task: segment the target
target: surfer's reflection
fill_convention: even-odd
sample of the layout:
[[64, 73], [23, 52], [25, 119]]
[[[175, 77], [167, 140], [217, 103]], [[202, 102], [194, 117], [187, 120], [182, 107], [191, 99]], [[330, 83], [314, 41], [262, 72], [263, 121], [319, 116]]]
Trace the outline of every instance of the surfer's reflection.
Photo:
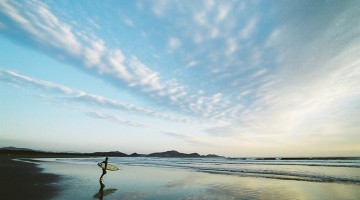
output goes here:
[[97, 195], [94, 196], [97, 197], [101, 200], [103, 199], [104, 194], [104, 190], [105, 186], [101, 178], [100, 179], [100, 187], [99, 191]]
[[102, 180], [101, 178], [100, 180], [100, 188], [98, 192], [98, 194], [97, 192], [94, 196], [94, 198], [100, 199], [98, 200], [103, 200], [104, 197], [110, 194], [115, 192], [117, 189], [114, 188], [106, 189], [104, 191], [105, 185]]

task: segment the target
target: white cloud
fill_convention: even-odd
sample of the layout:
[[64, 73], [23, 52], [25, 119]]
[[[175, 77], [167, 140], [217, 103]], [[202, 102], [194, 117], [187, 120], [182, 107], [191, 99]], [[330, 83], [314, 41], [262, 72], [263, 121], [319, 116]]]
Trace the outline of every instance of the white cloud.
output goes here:
[[192, 39], [194, 43], [199, 44], [203, 42], [205, 38], [204, 38], [200, 32], [196, 32], [192, 35]]
[[218, 27], [214, 26], [212, 27], [211, 28], [211, 29], [209, 33], [210, 38], [214, 39], [218, 37], [220, 34], [220, 29], [219, 31]]
[[135, 25], [133, 21], [129, 18], [124, 16], [122, 19], [125, 24], [131, 27], [134, 27]]
[[194, 21], [198, 23], [199, 25], [204, 26], [208, 24], [206, 14], [206, 12], [197, 12], [199, 13], [195, 13], [194, 17]]
[[204, 0], [203, 2], [205, 10], [207, 11], [211, 11], [214, 7], [215, 5], [215, 1], [213, 0]]
[[194, 67], [195, 66], [199, 64], [197, 61], [193, 60], [189, 62], [186, 66], [188, 68]]
[[216, 93], [218, 94], [213, 95], [211, 99], [212, 99], [212, 103], [217, 103], [221, 100], [222, 96], [222, 94], [220, 93]]
[[121, 50], [117, 49], [112, 51], [111, 51], [108, 56], [108, 60], [110, 68], [105, 64], [105, 66], [101, 65], [100, 71], [104, 73], [114, 73], [114, 75], [118, 78], [127, 82], [128, 82], [133, 79], [133, 77], [125, 65], [125, 59], [126, 59]]
[[170, 37], [168, 40], [167, 47], [168, 47], [168, 51], [171, 52], [177, 49], [181, 46], [181, 42], [178, 38], [174, 37]]
[[90, 24], [90, 25], [96, 29], [100, 30], [101, 28], [101, 27], [94, 19], [88, 18], [87, 20]]
[[88, 112], [87, 115], [94, 118], [104, 119], [120, 124], [129, 126], [138, 127], [142, 128], [149, 127], [149, 126], [139, 122], [134, 121], [126, 120], [118, 116], [106, 114], [98, 112]]
[[276, 45], [276, 42], [280, 40], [282, 30], [280, 29], [282, 28], [278, 28], [274, 30], [273, 30], [269, 36], [264, 46], [266, 47], [270, 47], [274, 45], [275, 43]]
[[230, 5], [224, 4], [219, 6], [218, 7], [218, 13], [216, 19], [217, 22], [219, 23], [225, 20], [229, 13], [231, 9]]
[[87, 67], [91, 67], [97, 65], [98, 65], [101, 63], [101, 59], [103, 55], [106, 50], [106, 47], [103, 41], [101, 40], [93, 40], [95, 41], [90, 41], [90, 46], [88, 47], [84, 47], [84, 58], [85, 64]]
[[29, 85], [42, 88], [44, 89], [53, 91], [63, 93], [67, 95], [72, 95], [76, 92], [70, 88], [52, 83], [50, 82], [33, 79], [29, 77], [21, 75], [17, 73], [11, 71], [1, 70], [0, 68], [0, 78], [7, 81], [14, 83], [28, 84]]
[[239, 34], [241, 39], [248, 39], [255, 29], [258, 22], [258, 21], [257, 17], [252, 17], [243, 28], [240, 32]]
[[[73, 34], [70, 26], [66, 24], [59, 21], [57, 17], [52, 14], [46, 7], [47, 6], [39, 2], [35, 3], [26, 2], [22, 4], [15, 2], [2, 1], [0, 4], [0, 8], [2, 12], [3, 12], [13, 20], [19, 24], [20, 28], [26, 31], [38, 42], [55, 48], [59, 48], [72, 55], [79, 55], [81, 51], [81, 44], [76, 40], [76, 36]], [[31, 9], [31, 12], [22, 12], [29, 9]]]
[[160, 17], [165, 15], [166, 10], [168, 7], [170, 1], [166, 0], [156, 0], [158, 1], [153, 1], [152, 10], [155, 15]]
[[130, 82], [129, 86], [132, 87], [141, 86], [141, 87], [144, 92], [149, 92], [158, 91], [164, 89], [164, 87], [160, 82], [159, 74], [149, 68], [144, 64], [138, 60], [134, 55], [130, 60], [129, 63], [128, 67], [131, 71], [133, 76], [134, 76]]
[[268, 72], [269, 71], [265, 68], [262, 68], [258, 70], [250, 77], [255, 78], [257, 78], [261, 76], [262, 76]]
[[227, 44], [226, 53], [225, 51], [226, 56], [230, 56], [234, 53], [236, 52], [237, 48], [237, 43], [235, 39], [234, 38], [230, 38], [227, 40]]

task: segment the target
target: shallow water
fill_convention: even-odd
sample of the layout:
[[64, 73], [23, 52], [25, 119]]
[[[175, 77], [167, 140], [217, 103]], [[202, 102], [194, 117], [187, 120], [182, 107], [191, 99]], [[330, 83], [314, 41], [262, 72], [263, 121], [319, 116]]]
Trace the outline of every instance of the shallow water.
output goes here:
[[108, 172], [104, 179], [105, 187], [101, 193], [99, 179], [102, 172], [96, 163], [101, 162], [104, 158], [83, 158], [79, 159], [45, 159], [53, 162], [42, 162], [41, 166], [48, 172], [63, 175], [59, 183], [54, 183], [63, 189], [56, 199], [101, 199], [100, 193], [104, 199], [281, 199], [360, 199], [360, 164], [358, 160], [348, 161], [335, 160], [325, 161], [304, 160], [300, 161], [250, 161], [237, 159], [209, 158], [110, 158], [109, 162], [119, 166], [121, 170], [113, 172]]

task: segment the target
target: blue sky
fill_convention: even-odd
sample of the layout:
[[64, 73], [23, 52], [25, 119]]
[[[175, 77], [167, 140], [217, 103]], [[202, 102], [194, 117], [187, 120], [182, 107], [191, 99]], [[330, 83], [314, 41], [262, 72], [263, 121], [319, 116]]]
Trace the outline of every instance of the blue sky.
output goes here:
[[360, 156], [360, 24], [359, 1], [167, 1], [159, 0], [154, 1], [0, 1], [0, 146], [19, 146], [58, 151], [101, 151], [118, 150], [127, 153], [146, 153], [176, 149], [183, 152], [213, 153], [230, 156]]

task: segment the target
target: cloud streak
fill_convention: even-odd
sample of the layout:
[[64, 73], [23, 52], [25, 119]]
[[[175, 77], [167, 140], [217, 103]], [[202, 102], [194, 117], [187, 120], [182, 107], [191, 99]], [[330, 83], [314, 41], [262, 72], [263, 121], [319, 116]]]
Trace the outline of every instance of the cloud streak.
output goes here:
[[111, 115], [98, 112], [88, 112], [87, 115], [91, 117], [96, 118], [108, 120], [119, 124], [124, 125], [141, 128], [145, 128], [149, 127], [149, 126], [139, 122], [129, 121], [131, 120], [126, 120], [114, 115]]
[[[63, 100], [74, 103], [77, 102], [83, 103], [89, 105], [95, 105], [103, 108], [122, 111], [126, 111], [132, 113], [153, 118], [168, 120], [170, 121], [184, 123], [191, 123], [191, 120], [188, 118], [180, 118], [168, 113], [161, 112], [146, 108], [137, 106], [133, 104], [125, 103], [118, 100], [111, 99], [98, 95], [91, 94], [53, 83], [32, 78], [11, 71], [0, 69], [0, 80], [22, 86], [29, 86], [34, 88], [39, 89], [45, 92], [49, 92], [63, 95]], [[115, 118], [108, 115], [104, 115], [100, 114], [96, 115], [93, 112], [92, 116], [98, 116], [98, 118], [110, 119], [113, 121], [121, 121], [119, 120], [115, 120]]]

